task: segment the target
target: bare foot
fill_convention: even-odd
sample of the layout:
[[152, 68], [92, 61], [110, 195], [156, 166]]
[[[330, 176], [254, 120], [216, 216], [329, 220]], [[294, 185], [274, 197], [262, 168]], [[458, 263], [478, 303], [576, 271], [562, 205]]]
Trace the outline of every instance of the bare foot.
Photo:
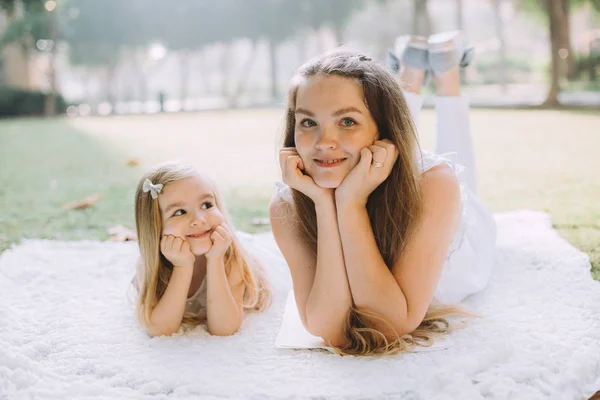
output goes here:
[[401, 81], [403, 82], [405, 91], [413, 93], [419, 94], [425, 79], [425, 70], [417, 68], [409, 67], [404, 67], [400, 75]]
[[460, 73], [459, 66], [457, 65], [450, 69], [450, 70], [438, 73], [434, 73], [434, 83], [436, 88], [436, 92], [438, 96], [451, 96], [455, 97], [460, 95]]

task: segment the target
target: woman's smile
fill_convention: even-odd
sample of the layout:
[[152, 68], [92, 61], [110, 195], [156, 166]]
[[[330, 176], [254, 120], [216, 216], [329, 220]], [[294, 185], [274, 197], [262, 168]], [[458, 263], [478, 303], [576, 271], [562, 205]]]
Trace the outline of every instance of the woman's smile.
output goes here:
[[330, 168], [335, 167], [340, 165], [348, 159], [346, 158], [324, 158], [320, 159], [314, 159], [315, 164], [319, 167], [324, 168]]

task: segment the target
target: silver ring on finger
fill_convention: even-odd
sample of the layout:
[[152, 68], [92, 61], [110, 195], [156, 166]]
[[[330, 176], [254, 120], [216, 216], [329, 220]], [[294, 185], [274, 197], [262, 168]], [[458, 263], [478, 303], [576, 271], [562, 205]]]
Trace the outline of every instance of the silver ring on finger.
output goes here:
[[383, 162], [379, 162], [374, 160], [372, 162], [372, 166], [376, 168], [381, 168], [384, 164]]

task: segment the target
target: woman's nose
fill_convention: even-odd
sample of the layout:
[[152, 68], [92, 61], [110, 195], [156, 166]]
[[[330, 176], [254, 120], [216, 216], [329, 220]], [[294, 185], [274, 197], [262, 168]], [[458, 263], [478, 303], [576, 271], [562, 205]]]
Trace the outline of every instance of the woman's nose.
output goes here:
[[338, 145], [338, 141], [336, 129], [332, 127], [323, 127], [321, 130], [319, 135], [317, 139], [316, 148], [320, 150], [335, 149]]

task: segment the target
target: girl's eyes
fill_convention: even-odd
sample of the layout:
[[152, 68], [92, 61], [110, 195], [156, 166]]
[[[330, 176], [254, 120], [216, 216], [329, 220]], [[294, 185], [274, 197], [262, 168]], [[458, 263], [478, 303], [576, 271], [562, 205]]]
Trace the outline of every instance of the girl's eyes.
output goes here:
[[[201, 208], [206, 210], [211, 208], [215, 206], [214, 205], [212, 202], [204, 202], [203, 204], [202, 202]], [[173, 214], [173, 216], [181, 216], [187, 213], [186, 212], [184, 209], [177, 209]]]

